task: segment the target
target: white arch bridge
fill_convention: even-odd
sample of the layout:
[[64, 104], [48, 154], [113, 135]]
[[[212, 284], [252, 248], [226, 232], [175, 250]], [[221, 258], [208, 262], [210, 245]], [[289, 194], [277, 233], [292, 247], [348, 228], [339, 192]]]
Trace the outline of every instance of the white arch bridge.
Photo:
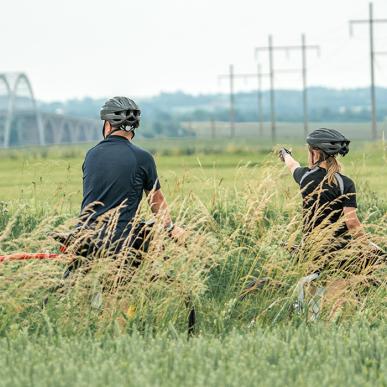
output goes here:
[[60, 114], [39, 112], [37, 105], [29, 79], [24, 73], [0, 73], [0, 148], [4, 148], [20, 146], [56, 144], [75, 143], [89, 142], [99, 139], [101, 124], [99, 120], [73, 117]]

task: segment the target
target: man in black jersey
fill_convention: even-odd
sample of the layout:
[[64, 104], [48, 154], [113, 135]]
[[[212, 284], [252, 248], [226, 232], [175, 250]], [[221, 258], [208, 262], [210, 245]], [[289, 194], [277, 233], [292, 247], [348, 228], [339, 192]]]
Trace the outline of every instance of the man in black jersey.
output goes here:
[[156, 215], [162, 215], [164, 227], [173, 239], [183, 238], [184, 230], [173, 223], [169, 211], [168, 205], [161, 190], [160, 184], [154, 159], [150, 153], [133, 144], [132, 140], [140, 122], [140, 110], [134, 101], [126, 97], [115, 97], [108, 100], [101, 109], [100, 116], [104, 122], [102, 131], [104, 139], [87, 152], [83, 165], [83, 198], [81, 208], [81, 215], [85, 220], [87, 226], [92, 226], [106, 215], [109, 211], [118, 209], [118, 219], [115, 228], [112, 242], [123, 240], [129, 235], [135, 217], [144, 193], [147, 197], [152, 212]]

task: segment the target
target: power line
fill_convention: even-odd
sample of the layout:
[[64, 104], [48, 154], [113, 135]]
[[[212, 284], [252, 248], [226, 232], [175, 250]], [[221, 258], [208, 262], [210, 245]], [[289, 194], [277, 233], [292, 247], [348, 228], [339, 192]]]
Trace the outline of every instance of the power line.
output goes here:
[[273, 46], [273, 42], [272, 35], [269, 35], [268, 40], [268, 46], [258, 47], [255, 49], [256, 55], [261, 51], [268, 51], [269, 61], [270, 93], [271, 119], [271, 131], [273, 144], [276, 140], [276, 123], [275, 100], [275, 94], [274, 77], [276, 72], [274, 69], [274, 51], [284, 51], [287, 53], [291, 51], [301, 51], [301, 56], [302, 62], [301, 69], [297, 69], [292, 71], [301, 71], [302, 75], [303, 89], [303, 100], [304, 122], [304, 131], [306, 136], [308, 129], [308, 109], [307, 86], [307, 50], [317, 50], [319, 53], [320, 47], [316, 45], [307, 45], [305, 34], [302, 34], [301, 39], [301, 45]]
[[[259, 130], [260, 136], [263, 132], [263, 123], [264, 117], [263, 117], [262, 94], [262, 78], [269, 75], [267, 74], [263, 74], [261, 70], [261, 66], [262, 65], [258, 64], [256, 73], [240, 73], [236, 74], [233, 72], [227, 75], [220, 75], [219, 78], [226, 78], [233, 77], [233, 83], [235, 79], [240, 78], [246, 79], [253, 78], [257, 79], [257, 94], [258, 114]], [[230, 90], [231, 93], [231, 87]], [[234, 102], [234, 97], [233, 100]]]
[[374, 19], [373, 14], [373, 3], [369, 3], [369, 15], [368, 19], [358, 20], [349, 20], [350, 31], [350, 35], [353, 36], [353, 24], [368, 24], [369, 28], [369, 39], [370, 71], [370, 75], [371, 83], [370, 87], [371, 103], [371, 116], [372, 124], [371, 128], [372, 132], [372, 139], [375, 140], [377, 139], [377, 127], [376, 106], [375, 83], [375, 55], [386, 55], [387, 52], [376, 52], [374, 49], [374, 24], [379, 23], [387, 23], [387, 19]]
[[234, 67], [231, 63], [229, 66], [229, 74], [225, 75], [220, 75], [219, 74], [218, 79], [228, 78], [229, 80], [230, 92], [229, 91], [230, 105], [229, 109], [230, 129], [230, 137], [233, 138], [235, 137], [235, 108], [234, 87]]

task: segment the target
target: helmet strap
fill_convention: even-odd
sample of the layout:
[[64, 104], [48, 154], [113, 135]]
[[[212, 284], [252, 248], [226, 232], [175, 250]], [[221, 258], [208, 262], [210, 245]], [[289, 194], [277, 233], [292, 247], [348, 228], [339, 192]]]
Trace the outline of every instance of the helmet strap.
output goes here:
[[328, 155], [324, 152], [322, 152], [323, 154], [323, 158], [317, 161], [314, 165], [314, 167], [320, 167], [320, 164], [326, 161], [331, 158], [337, 158], [333, 155]]
[[320, 152], [320, 156], [322, 156], [314, 164], [313, 162], [313, 167], [319, 167], [321, 163], [325, 162], [327, 160], [331, 157], [335, 157], [336, 156], [331, 156], [325, 153], [325, 152], [318, 148], [314, 148], [310, 147], [310, 150], [316, 150]]

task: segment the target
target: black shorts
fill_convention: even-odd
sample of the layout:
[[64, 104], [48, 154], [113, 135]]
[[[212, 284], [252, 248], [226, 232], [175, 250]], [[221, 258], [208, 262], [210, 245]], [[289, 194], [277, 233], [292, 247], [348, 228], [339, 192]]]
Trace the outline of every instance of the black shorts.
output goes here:
[[[90, 258], [94, 256], [99, 256], [102, 254], [105, 256], [113, 256], [120, 253], [124, 248], [130, 251], [139, 253], [148, 251], [151, 237], [151, 234], [154, 222], [145, 222], [143, 221], [136, 224], [133, 228], [129, 227], [122, 231], [115, 232], [115, 234], [108, 237], [106, 229], [102, 228], [95, 237], [89, 240], [88, 243], [82, 246], [82, 251], [80, 255]], [[130, 237], [130, 241], [128, 241], [128, 237]]]
[[[69, 251], [76, 256], [67, 268], [64, 274], [64, 278], [67, 278], [70, 274], [81, 266], [83, 261], [82, 257], [89, 261], [99, 257], [110, 257], [115, 258], [124, 248], [128, 250], [128, 255], [126, 261], [129, 265], [136, 268], [140, 266], [142, 259], [142, 253], [148, 251], [151, 238], [152, 228], [155, 222], [140, 222], [135, 225], [133, 230], [129, 228], [123, 232], [115, 234], [115, 238], [107, 238], [105, 229], [101, 228], [98, 232], [96, 236], [92, 233], [91, 237], [86, 238], [77, 246], [77, 238], [81, 239], [82, 230], [78, 230], [65, 241], [61, 241], [63, 249], [61, 248], [62, 252]], [[129, 244], [127, 241], [129, 234], [132, 234]], [[90, 231], [91, 227], [83, 228], [83, 230]]]

